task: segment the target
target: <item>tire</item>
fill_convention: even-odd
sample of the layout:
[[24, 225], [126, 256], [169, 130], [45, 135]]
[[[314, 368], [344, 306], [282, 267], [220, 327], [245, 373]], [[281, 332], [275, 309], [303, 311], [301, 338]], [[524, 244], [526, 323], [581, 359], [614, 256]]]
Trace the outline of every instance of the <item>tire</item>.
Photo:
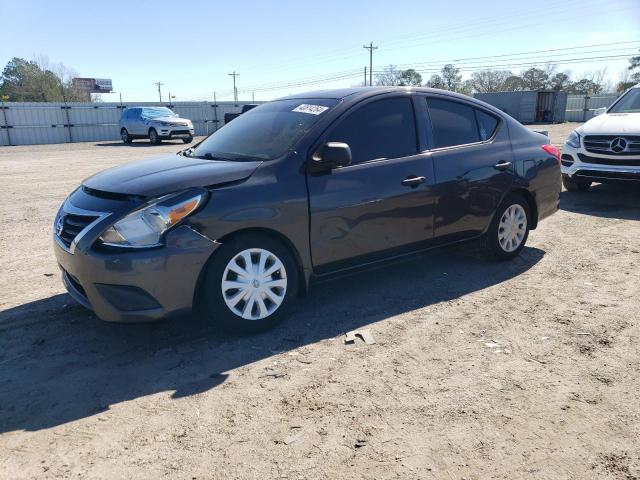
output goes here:
[[[266, 236], [247, 234], [224, 243], [213, 256], [206, 269], [199, 297], [201, 310], [207, 319], [230, 331], [248, 334], [261, 332], [271, 328], [281, 321], [297, 294], [298, 280], [298, 270], [292, 252], [278, 241]], [[269, 287], [264, 276], [255, 273], [260, 267], [263, 255], [265, 260], [263, 271], [268, 272], [269, 283], [274, 287]], [[247, 258], [251, 261], [253, 267], [249, 277], [241, 274], [246, 272]], [[269, 269], [277, 268], [269, 274]]]
[[193, 136], [188, 136], [190, 137], [183, 138], [183, 143], [188, 144], [192, 142], [193, 140]]
[[566, 175], [562, 175], [562, 181], [565, 189], [571, 192], [584, 192], [588, 191], [590, 187], [592, 182], [587, 180], [579, 179], [573, 179]]
[[156, 145], [162, 144], [162, 140], [155, 129], [151, 128], [149, 131], [149, 135], [150, 143]]
[[515, 194], [510, 194], [503, 201], [498, 208], [489, 229], [485, 235], [484, 242], [484, 250], [488, 257], [497, 260], [509, 260], [514, 258], [521, 252], [525, 245], [530, 231], [531, 217], [528, 203], [522, 196]]
[[120, 132], [121, 138], [124, 144], [129, 144], [132, 142], [132, 139], [128, 132], [125, 128], [122, 128]]

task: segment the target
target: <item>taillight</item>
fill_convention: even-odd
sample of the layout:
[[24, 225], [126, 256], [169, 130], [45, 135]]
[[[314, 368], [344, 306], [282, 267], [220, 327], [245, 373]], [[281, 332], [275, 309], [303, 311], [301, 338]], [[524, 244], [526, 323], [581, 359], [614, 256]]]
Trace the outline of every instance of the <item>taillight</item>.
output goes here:
[[546, 144], [541, 146], [541, 147], [544, 151], [550, 155], [554, 156], [557, 160], [559, 164], [561, 160], [561, 153], [559, 148], [553, 145], [547, 144]]

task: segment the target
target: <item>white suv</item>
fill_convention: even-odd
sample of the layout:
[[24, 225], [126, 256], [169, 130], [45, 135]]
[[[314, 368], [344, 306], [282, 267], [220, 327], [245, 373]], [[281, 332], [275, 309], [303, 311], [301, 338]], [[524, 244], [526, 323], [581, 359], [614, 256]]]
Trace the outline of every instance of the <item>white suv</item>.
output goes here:
[[193, 140], [194, 132], [194, 127], [191, 120], [182, 118], [167, 107], [129, 107], [123, 113], [119, 123], [121, 139], [125, 143], [131, 143], [132, 140], [138, 138], [148, 138], [152, 144], [159, 144], [164, 139], [180, 138], [185, 143], [189, 143]]
[[563, 147], [561, 159], [563, 184], [568, 191], [587, 191], [592, 182], [640, 181], [640, 85], [636, 85], [621, 96], [603, 113], [593, 118], [569, 134]]

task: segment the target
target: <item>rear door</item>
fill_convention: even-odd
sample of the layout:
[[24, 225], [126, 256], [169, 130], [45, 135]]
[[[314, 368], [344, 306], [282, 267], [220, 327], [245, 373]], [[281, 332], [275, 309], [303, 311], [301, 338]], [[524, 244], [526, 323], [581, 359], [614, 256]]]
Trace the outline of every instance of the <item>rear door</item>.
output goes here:
[[145, 126], [142, 120], [142, 108], [133, 108], [131, 112], [127, 122], [130, 126], [131, 129], [130, 132], [136, 135], [142, 135], [147, 133], [144, 128]]
[[370, 99], [358, 104], [336, 121], [333, 127], [319, 140], [318, 144], [331, 141], [348, 143], [353, 155], [352, 164], [323, 174], [307, 174], [310, 209], [310, 240], [314, 269], [318, 274], [363, 263], [424, 246], [433, 239], [433, 167], [430, 153], [421, 151], [413, 104], [409, 95]]
[[437, 199], [435, 226], [436, 243], [446, 243], [479, 236], [487, 228], [499, 203], [514, 182], [513, 157], [507, 127], [498, 116], [470, 102], [440, 95], [429, 95], [422, 98], [427, 104], [435, 176], [437, 184], [435, 188]]

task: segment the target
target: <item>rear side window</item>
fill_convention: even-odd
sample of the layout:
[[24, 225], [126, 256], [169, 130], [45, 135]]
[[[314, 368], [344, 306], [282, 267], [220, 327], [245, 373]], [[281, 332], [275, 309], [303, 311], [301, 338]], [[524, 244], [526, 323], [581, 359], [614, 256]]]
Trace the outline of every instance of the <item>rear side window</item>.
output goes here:
[[475, 111], [477, 120], [480, 137], [481, 141], [487, 140], [492, 137], [498, 124], [497, 118], [482, 111], [476, 109]]
[[434, 136], [434, 143], [436, 148], [467, 144], [480, 141], [480, 138], [475, 118], [474, 109], [465, 105], [460, 103], [437, 99], [428, 99], [427, 103]]
[[458, 102], [429, 98], [427, 103], [434, 136], [434, 148], [440, 148], [473, 143], [486, 140], [492, 137], [498, 125], [498, 119], [492, 115]]
[[352, 153], [352, 164], [356, 164], [379, 159], [397, 158], [417, 154], [417, 142], [413, 109], [410, 98], [392, 98], [380, 100], [362, 106], [342, 120], [329, 134], [327, 140], [335, 142], [343, 142], [348, 144]]

